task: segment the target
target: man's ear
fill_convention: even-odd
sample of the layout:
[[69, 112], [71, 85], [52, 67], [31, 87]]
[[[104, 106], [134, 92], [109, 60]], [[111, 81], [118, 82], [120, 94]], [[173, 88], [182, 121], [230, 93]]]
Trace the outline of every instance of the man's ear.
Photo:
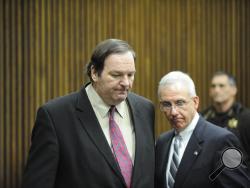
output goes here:
[[98, 77], [98, 74], [93, 65], [91, 67], [91, 77], [94, 82], [97, 81]]
[[196, 109], [197, 110], [199, 106], [199, 98], [200, 97], [197, 96], [193, 97], [194, 104]]
[[234, 97], [237, 93], [237, 87], [234, 86], [232, 89], [232, 90]]

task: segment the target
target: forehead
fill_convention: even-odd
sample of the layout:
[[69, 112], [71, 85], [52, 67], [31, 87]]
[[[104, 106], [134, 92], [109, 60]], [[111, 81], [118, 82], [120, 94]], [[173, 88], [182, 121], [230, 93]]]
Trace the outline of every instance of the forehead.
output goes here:
[[212, 83], [224, 83], [224, 84], [228, 83], [228, 77], [225, 75], [217, 75], [219, 76], [214, 76], [212, 80]]
[[133, 69], [133, 70], [135, 69], [134, 58], [132, 53], [130, 52], [125, 52], [127, 53], [117, 54], [112, 54], [108, 56], [105, 60], [104, 68], [107, 69], [123, 70], [126, 69], [130, 70]]
[[179, 99], [184, 99], [189, 97], [189, 95], [188, 88], [182, 85], [176, 84], [172, 85], [166, 86], [161, 86], [159, 89], [160, 98], [162, 99], [166, 99], [170, 100], [172, 99], [174, 100]]

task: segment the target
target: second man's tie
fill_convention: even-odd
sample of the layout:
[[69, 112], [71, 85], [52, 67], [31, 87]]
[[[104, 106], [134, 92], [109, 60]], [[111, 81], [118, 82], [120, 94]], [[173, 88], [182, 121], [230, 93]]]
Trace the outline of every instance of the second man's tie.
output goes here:
[[176, 174], [179, 166], [180, 161], [179, 156], [179, 151], [181, 139], [180, 135], [176, 135], [174, 139], [174, 143], [173, 147], [174, 146], [172, 158], [170, 165], [169, 173], [168, 178], [168, 186], [169, 188], [173, 188], [174, 187], [175, 179]]

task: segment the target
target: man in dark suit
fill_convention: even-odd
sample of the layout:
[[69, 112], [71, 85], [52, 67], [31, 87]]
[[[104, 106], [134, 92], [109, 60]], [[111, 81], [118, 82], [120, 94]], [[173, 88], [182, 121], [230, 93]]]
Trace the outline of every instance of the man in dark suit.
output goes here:
[[114, 39], [108, 39], [98, 44], [93, 53], [89, 64], [87, 70], [91, 83], [85, 85], [80, 91], [52, 100], [38, 109], [35, 125], [32, 134], [32, 143], [23, 180], [23, 188], [137, 188], [154, 188], [154, 168], [155, 162], [154, 143], [154, 106], [150, 101], [129, 91], [132, 87], [135, 73], [135, 54], [133, 50], [125, 41]]
[[[158, 139], [156, 145], [156, 150], [155, 183], [155, 187], [160, 188], [221, 188], [250, 188], [249, 171], [244, 163], [244, 156], [242, 156], [241, 147], [238, 138], [229, 131], [213, 125], [202, 118], [197, 112], [199, 100], [195, 90], [195, 86], [192, 79], [185, 73], [178, 71], [173, 71], [164, 76], [159, 83], [158, 92], [161, 109], [171, 125], [173, 129], [161, 135]], [[223, 161], [226, 166], [219, 174], [215, 170], [222, 165]]]

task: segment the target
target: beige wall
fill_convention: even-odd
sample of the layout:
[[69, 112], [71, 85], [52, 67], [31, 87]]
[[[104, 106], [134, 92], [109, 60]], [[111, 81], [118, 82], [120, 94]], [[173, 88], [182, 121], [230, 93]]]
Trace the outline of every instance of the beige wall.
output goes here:
[[38, 106], [50, 99], [79, 89], [86, 79], [83, 73], [84, 68], [90, 57], [92, 50], [99, 41], [108, 38], [118, 38], [126, 40], [134, 47], [137, 54], [136, 66], [137, 70], [134, 91], [151, 99], [157, 107], [156, 122], [156, 135], [170, 128], [158, 110], [157, 97], [157, 83], [162, 76], [169, 71], [178, 69], [189, 73], [197, 85], [197, 91], [201, 99], [201, 110], [209, 104], [208, 91], [210, 75], [216, 70], [222, 69], [235, 74], [239, 84], [239, 92], [238, 99], [250, 107], [250, 77], [249, 73], [250, 69], [249, 61], [250, 57], [250, 1], [244, 0], [110, 0], [0, 0], [0, 187], [11, 188], [19, 187], [21, 180], [21, 176], [26, 159], [30, 142], [30, 135]]

